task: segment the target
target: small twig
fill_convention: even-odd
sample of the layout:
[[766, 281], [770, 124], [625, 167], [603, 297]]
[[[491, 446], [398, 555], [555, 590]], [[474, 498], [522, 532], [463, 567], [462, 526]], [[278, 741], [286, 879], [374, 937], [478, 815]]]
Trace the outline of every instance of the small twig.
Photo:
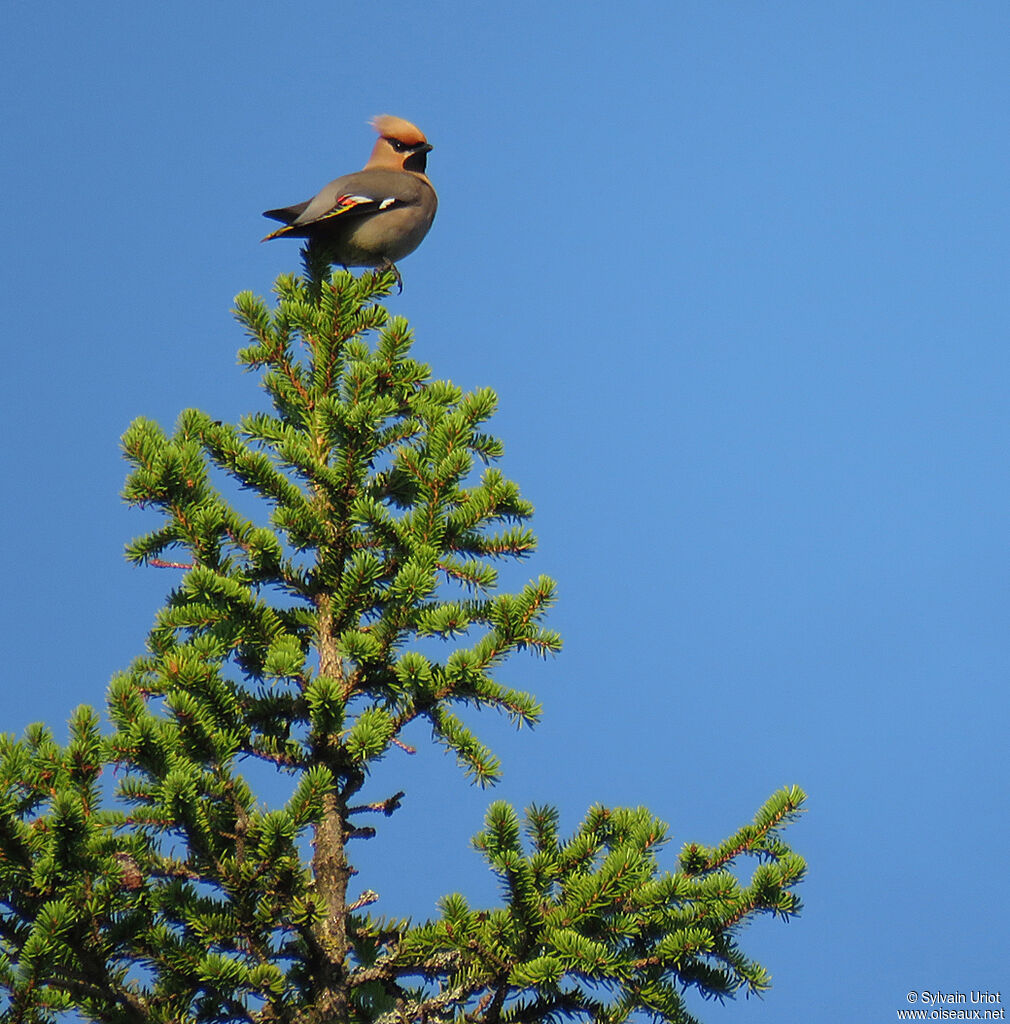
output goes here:
[[348, 905], [347, 910], [352, 911], [359, 909], [364, 906], [377, 902], [380, 898], [379, 894], [373, 890], [367, 889], [362, 892], [358, 899]]
[[347, 815], [369, 812], [379, 812], [389, 816], [398, 808], [405, 793], [401, 791], [384, 800], [348, 808]]

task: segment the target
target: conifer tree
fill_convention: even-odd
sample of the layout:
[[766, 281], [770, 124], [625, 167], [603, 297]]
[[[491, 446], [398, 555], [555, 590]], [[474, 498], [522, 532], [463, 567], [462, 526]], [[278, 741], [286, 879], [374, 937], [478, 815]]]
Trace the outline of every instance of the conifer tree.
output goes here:
[[[794, 916], [805, 863], [779, 837], [805, 798], [796, 786], [775, 793], [753, 819], [716, 848], [687, 843], [670, 868], [660, 866], [667, 826], [643, 809], [592, 807], [572, 835], [562, 836], [555, 807], [491, 804], [474, 845], [501, 882], [502, 905], [475, 909], [461, 893], [447, 895], [425, 923], [372, 915], [365, 841], [378, 814], [394, 815], [403, 794], [370, 792], [370, 771], [421, 718], [474, 782], [486, 787], [499, 778], [500, 763], [457, 713], [463, 707], [498, 710], [518, 725], [536, 723], [541, 711], [534, 697], [498, 682], [495, 672], [513, 653], [556, 653], [561, 639], [543, 624], [556, 584], [542, 575], [515, 593], [498, 593], [496, 563], [532, 552], [531, 506], [497, 467], [503, 445], [484, 429], [497, 404], [490, 388], [464, 393], [412, 358], [409, 326], [378, 304], [395, 282], [392, 273], [335, 273], [307, 252], [305, 275], [278, 278], [274, 307], [247, 292], [236, 297], [236, 315], [251, 339], [239, 360], [259, 372], [272, 408], [228, 425], [190, 408], [170, 436], [151, 420], [136, 420], [124, 436], [127, 502], [159, 512], [158, 526], [127, 547], [132, 562], [170, 569], [178, 580], [150, 631], [146, 653], [109, 685], [105, 729], [91, 706], [74, 710], [65, 745], [42, 723], [0, 743], [0, 997], [3, 1021], [36, 1024], [66, 1015], [113, 1024], [393, 1022], [624, 1021], [635, 1015], [687, 1023], [686, 989], [714, 997], [767, 989], [769, 975], [738, 946], [739, 929], [756, 915]], [[290, 779], [290, 798], [271, 808], [253, 791], [243, 767], [255, 761]], [[226, 476], [264, 502], [261, 522], [245, 517], [221, 490]], [[756, 865], [745, 882], [733, 871], [748, 856]]]

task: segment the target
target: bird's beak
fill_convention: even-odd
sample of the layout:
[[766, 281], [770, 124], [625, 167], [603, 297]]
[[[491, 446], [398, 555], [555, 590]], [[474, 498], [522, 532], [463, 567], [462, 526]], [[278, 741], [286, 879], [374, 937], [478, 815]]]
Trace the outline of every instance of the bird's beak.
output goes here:
[[425, 142], [422, 146], [418, 147], [418, 152], [428, 153], [434, 148], [430, 143]]

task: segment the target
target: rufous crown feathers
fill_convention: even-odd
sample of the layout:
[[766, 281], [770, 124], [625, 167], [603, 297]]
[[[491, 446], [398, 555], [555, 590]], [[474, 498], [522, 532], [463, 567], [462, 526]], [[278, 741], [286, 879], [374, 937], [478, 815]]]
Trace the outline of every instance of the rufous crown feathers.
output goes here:
[[413, 124], [401, 118], [386, 114], [375, 116], [370, 123], [380, 136], [394, 139], [408, 146], [413, 146], [427, 142], [423, 133]]

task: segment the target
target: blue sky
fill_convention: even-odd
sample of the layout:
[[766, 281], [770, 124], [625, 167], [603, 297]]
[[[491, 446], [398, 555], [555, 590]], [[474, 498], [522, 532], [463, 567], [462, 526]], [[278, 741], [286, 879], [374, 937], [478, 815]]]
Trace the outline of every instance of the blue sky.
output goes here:
[[[502, 400], [493, 428], [507, 443], [503, 469], [536, 505], [540, 551], [511, 580], [545, 572], [559, 580], [563, 655], [545, 664], [515, 661], [502, 676], [543, 699], [546, 720], [533, 734], [480, 724], [506, 764], [498, 797], [559, 804], [570, 828], [593, 801], [645, 805], [671, 824], [670, 864], [682, 841], [719, 842], [781, 785], [798, 782], [810, 793], [809, 813], [787, 836], [810, 863], [800, 920], [752, 926], [741, 941], [775, 976], [765, 999], [693, 1006], [706, 1022], [893, 1020], [908, 990], [999, 990], [1006, 976], [1010, 631], [1010, 233], [1007, 180], [1010, 161], [1010, 6], [1001, 1], [805, 3], [429, 3], [87, 5], [7, 3], [1, 35], [4, 337], [5, 731], [44, 718], [58, 729], [77, 702], [101, 704], [108, 678], [136, 655], [171, 579], [165, 571], [129, 569], [121, 546], [151, 523], [122, 505], [118, 436], [138, 414], [170, 424], [189, 405], [231, 420], [260, 402], [255, 380], [234, 365], [242, 338], [228, 311], [238, 290], [267, 293], [276, 274], [297, 268], [295, 242], [258, 243], [268, 228], [259, 211], [305, 199], [334, 176], [361, 167], [373, 143], [368, 117], [387, 111], [418, 122], [435, 146], [428, 166], [442, 203], [429, 239], [401, 265], [406, 286], [388, 305], [414, 325], [417, 357], [464, 387], [493, 386]], [[491, 795], [468, 787], [441, 753], [387, 761], [379, 781], [408, 792], [405, 808], [359, 856], [362, 884], [381, 892], [377, 912], [425, 917], [445, 891], [491, 900], [495, 886], [468, 845]]]

